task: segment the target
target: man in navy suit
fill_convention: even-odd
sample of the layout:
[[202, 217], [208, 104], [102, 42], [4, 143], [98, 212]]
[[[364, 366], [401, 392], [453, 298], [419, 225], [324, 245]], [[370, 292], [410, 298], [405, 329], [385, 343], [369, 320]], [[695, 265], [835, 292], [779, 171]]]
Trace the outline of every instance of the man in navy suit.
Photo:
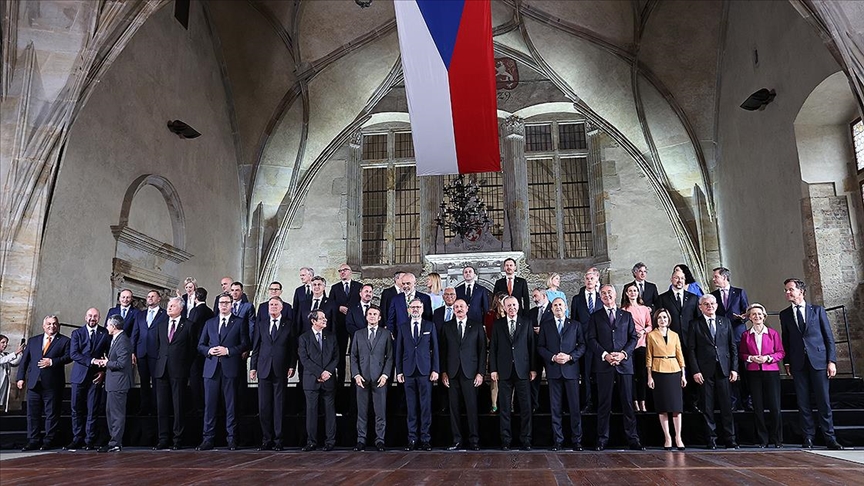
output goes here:
[[553, 438], [552, 450], [557, 452], [561, 449], [564, 439], [562, 423], [563, 415], [562, 390], [566, 393], [570, 416], [572, 446], [574, 451], [582, 451], [582, 431], [579, 395], [579, 358], [584, 354], [586, 346], [580, 323], [574, 319], [566, 318], [566, 303], [562, 298], [556, 298], [552, 303], [552, 318], [542, 322], [537, 349], [546, 366], [546, 374], [549, 388]]
[[[310, 282], [311, 294], [309, 299], [301, 301], [299, 309], [295, 309], [295, 335], [301, 335], [312, 326], [309, 316], [313, 310], [321, 310], [325, 315], [329, 323], [335, 322], [338, 310], [333, 302], [325, 295], [326, 285], [326, 280], [321, 276], [313, 276]], [[332, 334], [332, 329], [326, 328], [325, 332]]]
[[[268, 299], [259, 304], [255, 319], [255, 323], [269, 320], [269, 301], [274, 297], [278, 297], [281, 301], [282, 289], [282, 284], [277, 281], [272, 281], [268, 287]], [[293, 323], [294, 317], [293, 309], [290, 303], [283, 300], [282, 313], [282, 318], [286, 319], [287, 322]]]
[[253, 305], [247, 301], [242, 300], [245, 294], [243, 291], [243, 283], [236, 281], [230, 285], [230, 293], [232, 300], [231, 309], [231, 313], [242, 320], [248, 333], [248, 341], [251, 343], [255, 325], [255, 311]]
[[477, 388], [483, 384], [486, 366], [486, 335], [482, 321], [474, 321], [468, 318], [468, 305], [464, 300], [458, 299], [453, 304], [454, 318], [445, 322], [440, 341], [442, 368], [441, 381], [449, 392], [450, 420], [453, 443], [447, 450], [460, 450], [464, 445], [461, 424], [460, 404], [464, 403], [468, 426], [468, 446], [472, 450], [479, 450], [479, 425], [477, 399]]
[[[740, 343], [742, 335], [747, 331], [746, 314], [749, 304], [746, 292], [741, 288], [731, 287], [731, 273], [729, 269], [724, 267], [713, 268], [713, 275], [712, 279], [715, 289], [711, 294], [715, 296], [717, 303], [717, 315], [725, 317], [731, 322], [733, 329], [733, 339]], [[732, 402], [733, 410], [752, 409], [749, 391], [746, 380], [746, 367], [740, 367], [744, 372], [739, 375], [739, 379], [732, 387]]]
[[294, 375], [297, 359], [295, 354], [296, 346], [294, 341], [292, 320], [287, 319], [283, 311], [283, 303], [280, 297], [274, 295], [267, 303], [269, 308], [267, 317], [259, 320], [253, 343], [250, 366], [250, 380], [259, 380], [258, 391], [258, 404], [262, 435], [262, 444], [259, 450], [272, 450], [281, 451], [283, 447], [284, 392], [287, 385], [287, 380]]
[[[215, 315], [219, 312], [218, 308], [218, 304], [219, 296], [223, 293], [230, 293], [231, 287], [235, 280], [231, 277], [227, 276], [221, 279], [220, 283], [221, 289], [214, 301], [212, 309]], [[243, 292], [239, 300], [244, 303], [248, 302], [248, 296]]]
[[[389, 321], [389, 316], [388, 314], [393, 298], [401, 294], [402, 290], [402, 283], [401, 279], [405, 272], [397, 271], [393, 275], [394, 285], [383, 289], [380, 296], [380, 306], [382, 314], [381, 317], [381, 324], [386, 326]], [[394, 329], [390, 328], [391, 332], [394, 332]]]
[[338, 346], [333, 335], [324, 331], [328, 323], [328, 319], [322, 310], [311, 311], [307, 318], [311, 325], [299, 338], [298, 353], [303, 369], [302, 380], [306, 403], [306, 420], [307, 444], [301, 449], [306, 452], [316, 450], [318, 441], [318, 412], [319, 400], [324, 400], [325, 432], [324, 451], [331, 451], [335, 445], [336, 423], [335, 396], [335, 384], [338, 355]]
[[802, 280], [791, 278], [784, 281], [785, 295], [791, 306], [780, 312], [783, 347], [786, 353], [784, 361], [787, 374], [792, 375], [795, 388], [803, 438], [803, 448], [812, 448], [812, 441], [815, 434], [815, 425], [812, 412], [811, 393], [815, 399], [821, 429], [828, 449], [839, 450], [843, 448], [836, 439], [829, 394], [829, 379], [836, 375], [836, 352], [833, 331], [823, 307], [806, 303], [805, 299], [806, 285]]
[[[206, 305], [206, 301], [208, 293], [204, 287], [197, 287], [195, 290], [195, 299], [192, 307], [187, 310], [187, 321], [191, 324], [192, 339], [197, 344], [207, 321], [214, 317], [213, 311]], [[195, 349], [193, 359], [189, 374], [189, 382], [192, 400], [193, 411], [199, 416], [203, 416], [204, 406], [204, 392], [203, 369], [205, 358]]]
[[642, 297], [643, 303], [654, 310], [656, 307], [656, 300], [658, 297], [658, 290], [655, 284], [646, 280], [648, 271], [647, 266], [642, 262], [638, 262], [633, 266], [632, 271], [634, 278], [633, 282], [639, 290], [640, 297]]
[[[552, 307], [549, 303], [545, 288], [536, 287], [532, 292], [532, 299], [535, 305], [528, 313], [528, 320], [532, 323], [533, 327], [535, 343], [539, 338], [542, 323], [553, 319]], [[536, 369], [538, 373], [538, 379], [532, 381], [531, 385], [532, 399], [532, 410], [535, 411], [539, 408], [539, 394], [542, 372], [547, 362], [535, 351], [535, 358], [537, 361]]]
[[187, 385], [198, 341], [194, 335], [192, 324], [183, 316], [183, 301], [179, 296], [169, 299], [166, 312], [168, 317], [157, 330], [158, 346], [157, 362], [154, 372], [156, 379], [158, 426], [158, 442], [155, 450], [171, 449], [176, 450], [180, 449], [184, 429], [186, 408], [184, 404]]
[[71, 372], [70, 381], [72, 385], [72, 442], [66, 446], [67, 451], [83, 448], [93, 451], [96, 447], [97, 431], [96, 423], [99, 412], [102, 407], [102, 385], [106, 374], [95, 362], [106, 355], [110, 344], [110, 338], [106, 329], [99, 326], [100, 314], [98, 309], [92, 308], [87, 311], [85, 318], [86, 325], [71, 332], [70, 356], [74, 364]]
[[[591, 316], [586, 339], [588, 346], [593, 347], [594, 369], [597, 385], [597, 451], [605, 450], [608, 442], [613, 389], [617, 381], [619, 400], [624, 418], [624, 429], [631, 450], [644, 450], [639, 439], [632, 398], [632, 388], [634, 368], [633, 352], [638, 341], [631, 313], [616, 307], [617, 297], [615, 288], [608, 283], [600, 288], [602, 307], [594, 312]], [[644, 362], [637, 365], [644, 366]]]
[[[359, 330], [367, 327], [367, 321], [366, 312], [372, 305], [372, 301], [374, 294], [374, 288], [372, 284], [367, 283], [362, 285], [360, 292], [360, 300], [357, 304], [350, 307], [346, 317], [346, 329], [352, 337]], [[379, 316], [380, 318], [380, 309]]]
[[[432, 383], [437, 381], [439, 372], [439, 354], [437, 334], [434, 323], [422, 317], [424, 313], [424, 302], [416, 296], [408, 305], [409, 320], [403, 324], [396, 336], [395, 364], [397, 381], [404, 384], [407, 405], [408, 442], [405, 451], [417, 449], [418, 431], [419, 426], [420, 449], [431, 451], [431, 399]], [[407, 280], [403, 276], [403, 286]]]
[[219, 395], [221, 390], [225, 408], [228, 450], [237, 450], [236, 431], [237, 424], [235, 406], [238, 390], [236, 381], [244, 379], [242, 356], [249, 348], [248, 333], [242, 320], [231, 313], [232, 296], [224, 292], [218, 298], [219, 314], [206, 322], [198, 343], [198, 352], [206, 357], [203, 372], [205, 391], [205, 410], [203, 439], [197, 450], [210, 450], [214, 449], [216, 416], [219, 405]]
[[314, 276], [314, 270], [310, 267], [301, 267], [299, 271], [299, 276], [302, 284], [295, 289], [292, 302], [292, 308], [294, 312], [299, 312], [301, 302], [310, 299], [312, 294], [311, 289], [311, 280]]
[[[590, 316], [602, 306], [599, 293], [600, 287], [599, 279], [600, 275], [598, 268], [590, 267], [584, 275], [584, 285], [571, 301], [570, 309], [572, 315], [581, 325], [583, 329], [583, 336], [587, 336], [587, 328], [590, 322]], [[593, 369], [594, 359], [592, 346], [587, 346], [580, 363], [580, 372], [582, 377], [584, 404], [581, 413], [589, 413], [595, 409], [592, 398], [592, 391], [594, 378]]]
[[509, 450], [512, 438], [511, 427], [511, 415], [514, 390], [519, 404], [521, 424], [520, 435], [522, 450], [531, 450], [532, 422], [530, 388], [530, 381], [537, 379], [536, 362], [534, 355], [535, 342], [532, 324], [519, 315], [519, 299], [510, 295], [504, 299], [506, 316], [495, 321], [493, 327], [489, 350], [489, 367], [491, 379], [499, 383], [499, 426], [503, 450]]
[[[340, 280], [331, 286], [329, 297], [337, 311], [335, 315], [335, 320], [331, 323], [333, 332], [337, 338], [339, 357], [337, 369], [337, 388], [344, 388], [344, 380], [346, 368], [348, 345], [351, 334], [346, 327], [346, 316], [350, 308], [354, 306], [360, 302], [360, 290], [363, 284], [352, 279], [352, 271], [349, 265], [342, 263], [338, 270]], [[342, 397], [353, 403], [354, 399], [350, 397]]]
[[156, 410], [153, 392], [155, 388], [155, 377], [153, 373], [155, 369], [158, 351], [157, 328], [168, 319], [164, 309], [160, 308], [161, 296], [157, 290], [150, 290], [147, 295], [147, 309], [139, 312], [136, 316], [131, 336], [131, 342], [133, 351], [132, 358], [133, 365], [137, 365], [140, 381], [140, 408], [137, 415], [150, 415]]
[[507, 258], [503, 263], [504, 276], [496, 281], [493, 291], [494, 295], [502, 293], [515, 297], [519, 300], [520, 310], [520, 315], [526, 318], [530, 305], [528, 285], [526, 279], [516, 276], [517, 263], [513, 258]]
[[[26, 381], [27, 391], [27, 409], [28, 443], [21, 451], [48, 450], [58, 447], [57, 438], [65, 378], [64, 366], [71, 361], [70, 352], [70, 339], [58, 333], [59, 321], [56, 316], [50, 315], [43, 319], [42, 325], [44, 333], [30, 338], [19, 363], [17, 388], [23, 391]], [[43, 411], [45, 417], [44, 440], [41, 432]]]
[[472, 266], [465, 266], [462, 271], [464, 282], [456, 287], [456, 294], [457, 298], [465, 301], [468, 306], [468, 319], [475, 322], [483, 323], [486, 314], [490, 308], [490, 302], [489, 291], [483, 286], [476, 281], [476, 269]]
[[453, 287], [448, 287], [443, 290], [442, 296], [444, 305], [434, 310], [432, 320], [435, 325], [439, 337], [440, 339], [445, 323], [454, 318], [454, 304], [457, 299], [457, 293]]
[[392, 298], [388, 312], [388, 317], [387, 326], [396, 338], [401, 330], [402, 326], [411, 321], [408, 305], [415, 298], [420, 300], [423, 304], [422, 315], [423, 320], [427, 320], [431, 321], [433, 317], [431, 298], [426, 294], [416, 290], [416, 277], [411, 273], [403, 273], [401, 277], [402, 293]]
[[122, 289], [119, 294], [118, 299], [118, 305], [109, 309], [105, 316], [105, 320], [106, 326], [108, 318], [112, 315], [120, 315], [124, 322], [127, 333], [131, 333], [134, 324], [135, 318], [139, 310], [133, 306], [133, 294], [131, 290], [127, 289]]

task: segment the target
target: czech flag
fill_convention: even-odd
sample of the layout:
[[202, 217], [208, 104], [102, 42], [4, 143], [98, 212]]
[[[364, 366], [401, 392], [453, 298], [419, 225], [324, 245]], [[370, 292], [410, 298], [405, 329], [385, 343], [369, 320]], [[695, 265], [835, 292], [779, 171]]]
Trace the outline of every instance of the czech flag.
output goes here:
[[394, 0], [405, 83], [418, 175], [433, 175], [500, 171], [496, 87], [492, 41], [491, 0]]

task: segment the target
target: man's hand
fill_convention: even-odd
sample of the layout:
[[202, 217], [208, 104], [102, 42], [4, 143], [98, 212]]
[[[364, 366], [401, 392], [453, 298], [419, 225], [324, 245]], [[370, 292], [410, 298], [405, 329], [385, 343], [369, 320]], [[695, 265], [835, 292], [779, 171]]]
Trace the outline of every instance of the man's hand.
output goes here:
[[788, 376], [792, 376], [792, 372], [791, 371], [790, 366], [788, 363], [784, 363], [784, 365], [785, 371]]
[[538, 326], [537, 326], [533, 327], [533, 329], [535, 334], [539, 334], [540, 330], [540, 327]]
[[293, 377], [295, 373], [295, 369], [293, 368], [289, 368], [287, 376], [289, 379]]
[[325, 382], [329, 380], [332, 376], [332, 375], [329, 371], [325, 370], [321, 373], [320, 378], [319, 378], [321, 382]]
[[365, 389], [363, 377], [359, 374], [354, 377], [356, 386], [362, 389]]
[[837, 372], [836, 365], [834, 362], [829, 362], [827, 366], [827, 375], [829, 379], [834, 377], [835, 376]]
[[100, 384], [104, 381], [105, 376], [105, 372], [104, 371], [100, 371], [96, 373], [94, 377], [93, 384], [99, 385]]
[[483, 382], [483, 375], [479, 374], [476, 374], [474, 379], [473, 384], [475, 388], [480, 386]]
[[24, 380], [20, 380], [18, 381], [17, 381], [16, 385], [19, 390], [23, 389], [24, 385]]
[[404, 374], [398, 374], [397, 377], [397, 382], [400, 383], [404, 383], [405, 381]]
[[729, 379], [730, 383], [733, 383], [737, 381], [738, 379], [738, 373], [735, 371], [731, 371]]
[[340, 313], [345, 314], [347, 314], [348, 310], [348, 307], [346, 306], [340, 306], [339, 309]]
[[256, 381], [257, 379], [257, 371], [255, 370], [250, 370], [249, 375], [251, 381]]
[[228, 350], [226, 347], [222, 346], [215, 346], [210, 348], [209, 353], [212, 356], [217, 356], [219, 357], [224, 356], [228, 356]]
[[534, 381], [537, 377], [538, 373], [535, 371], [531, 371], [530, 374], [530, 381]]
[[131, 356], [132, 361], [132, 365], [135, 366], [137, 365], [137, 359], [136, 354], [133, 353]]
[[614, 353], [607, 353], [603, 359], [609, 364], [611, 365], [615, 365], [615, 360], [613, 354]]
[[498, 382], [499, 377], [497, 372], [491, 372], [490, 375], [493, 382]]
[[704, 379], [702, 374], [701, 373], [697, 373], [693, 375], [693, 378], [696, 383], [700, 385], [704, 384]]
[[432, 382], [434, 382], [438, 380], [439, 374], [436, 372], [432, 371], [430, 374], [430, 376], [429, 380]]
[[378, 388], [385, 387], [388, 379], [386, 375], [381, 375], [378, 380], [377, 385]]
[[42, 358], [37, 362], [37, 366], [41, 369], [47, 368], [51, 366], [53, 362], [50, 358]]
[[441, 381], [444, 386], [448, 388], [450, 387], [449, 381], [449, 377], [447, 373], [446, 372], [441, 374]]

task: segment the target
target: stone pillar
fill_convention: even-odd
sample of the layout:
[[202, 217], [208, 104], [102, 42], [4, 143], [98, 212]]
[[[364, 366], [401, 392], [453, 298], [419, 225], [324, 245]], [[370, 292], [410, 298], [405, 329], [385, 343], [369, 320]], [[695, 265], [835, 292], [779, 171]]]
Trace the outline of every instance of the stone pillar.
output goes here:
[[346, 166], [347, 201], [346, 254], [346, 262], [353, 267], [359, 267], [361, 262], [362, 227], [361, 223], [362, 215], [362, 170], [361, 166], [362, 152], [362, 136], [361, 131], [353, 133], [349, 142], [349, 154]]
[[590, 123], [586, 123], [586, 127], [588, 154], [587, 162], [590, 209], [592, 214], [593, 254], [596, 261], [608, 261], [607, 231], [604, 204], [606, 197], [603, 186], [602, 155], [602, 147], [604, 134]]
[[427, 255], [436, 254], [436, 241], [439, 229], [435, 221], [439, 211], [439, 206], [443, 199], [443, 194], [444, 176], [423, 176], [419, 178], [420, 214], [420, 241], [421, 259]]
[[525, 155], [525, 135], [524, 120], [514, 115], [507, 118], [501, 124], [501, 131], [504, 139], [503, 150], [502, 168], [504, 181], [504, 197], [507, 220], [511, 238], [511, 249], [515, 251], [521, 251], [526, 255], [530, 255], [530, 242], [529, 215], [527, 185], [527, 163]]

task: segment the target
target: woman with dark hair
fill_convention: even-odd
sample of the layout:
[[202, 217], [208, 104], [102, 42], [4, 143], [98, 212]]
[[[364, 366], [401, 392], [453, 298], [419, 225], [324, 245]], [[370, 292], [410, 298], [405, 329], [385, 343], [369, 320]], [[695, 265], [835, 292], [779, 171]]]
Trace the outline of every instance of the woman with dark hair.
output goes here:
[[6, 351], [9, 341], [7, 336], [0, 334], [0, 409], [8, 411], [8, 395], [10, 386], [9, 375], [12, 366], [18, 366], [24, 350], [24, 345], [19, 345], [14, 353], [7, 353]]
[[674, 271], [679, 269], [685, 274], [685, 282], [687, 285], [686, 291], [696, 295], [698, 298], [705, 294], [699, 283], [695, 279], [692, 273], [687, 265], [682, 263], [675, 266]]
[[646, 349], [646, 334], [651, 331], [651, 309], [645, 305], [639, 294], [639, 289], [634, 281], [624, 286], [620, 307], [631, 314], [638, 340], [634, 353], [634, 360], [637, 364], [634, 368], [634, 379], [633, 388], [634, 410], [643, 412], [647, 411], [645, 402], [646, 398], [646, 368], [640, 365], [645, 361]]
[[[506, 314], [503, 304], [504, 299], [508, 297], [508, 294], [499, 291], [493, 298], [490, 309], [484, 317], [484, 325], [486, 332], [487, 340], [491, 339], [492, 328], [496, 320], [505, 316]], [[490, 414], [498, 411], [497, 403], [498, 393], [498, 385], [496, 381], [490, 380], [491, 406]]]
[[654, 407], [659, 415], [659, 419], [664, 435], [664, 450], [672, 450], [672, 440], [669, 429], [669, 418], [667, 414], [671, 414], [675, 431], [676, 448], [680, 451], [686, 450], [681, 435], [681, 414], [683, 407], [682, 389], [686, 386], [685, 365], [682, 346], [678, 335], [669, 329], [671, 315], [666, 309], [660, 308], [653, 313], [655, 329], [649, 333], [646, 342], [646, 360], [648, 388], [653, 389]]
[[[779, 332], [765, 325], [766, 310], [760, 303], [752, 303], [747, 310], [747, 315], [752, 324], [751, 329], [742, 335], [739, 347], [739, 357], [745, 363], [754, 409], [757, 435], [759, 440], [758, 447], [765, 448], [769, 442], [776, 448], [782, 447], [782, 427], [780, 403], [780, 369], [779, 364], [785, 353]], [[767, 429], [764, 413], [766, 406], [771, 417], [771, 430]]]

